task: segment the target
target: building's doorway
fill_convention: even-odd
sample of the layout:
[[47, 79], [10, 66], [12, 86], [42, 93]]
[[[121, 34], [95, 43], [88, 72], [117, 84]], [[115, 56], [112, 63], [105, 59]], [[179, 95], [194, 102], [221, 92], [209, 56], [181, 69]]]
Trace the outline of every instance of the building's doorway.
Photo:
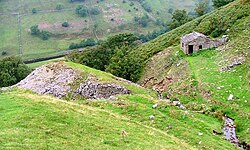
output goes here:
[[193, 52], [193, 45], [188, 45], [188, 54], [192, 54]]

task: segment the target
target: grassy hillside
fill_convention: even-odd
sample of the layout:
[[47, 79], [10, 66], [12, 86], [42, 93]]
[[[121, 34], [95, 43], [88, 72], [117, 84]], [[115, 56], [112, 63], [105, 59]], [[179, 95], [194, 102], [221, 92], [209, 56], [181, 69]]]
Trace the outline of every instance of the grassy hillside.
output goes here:
[[[2, 120], [0, 124], [1, 128], [0, 134], [1, 134], [0, 142], [1, 149], [34, 149], [52, 149], [56, 148], [65, 149], [94, 149], [114, 149], [118, 148], [127, 149], [149, 149], [153, 146], [157, 149], [192, 149], [192, 147], [186, 143], [180, 142], [182, 141], [161, 131], [134, 121], [130, 121], [130, 119], [123, 115], [115, 114], [110, 111], [78, 104], [71, 102], [64, 101], [47, 96], [39, 96], [28, 92], [12, 91], [13, 92], [2, 94], [0, 96], [0, 100], [1, 115]], [[123, 129], [128, 133], [128, 137], [123, 138], [122, 133]]]
[[[249, 50], [250, 34], [249, 29], [250, 19], [249, 15], [250, 9], [250, 3], [246, 0], [238, 0], [211, 13], [196, 19], [160, 37], [155, 40], [144, 45], [135, 50], [129, 57], [134, 57], [138, 58], [138, 53], [141, 59], [140, 61], [146, 64], [139, 82], [147, 87], [164, 87], [160, 84], [166, 77], [170, 78], [172, 82], [168, 81], [163, 94], [172, 99], [177, 99], [186, 105], [188, 109], [201, 113], [220, 118], [224, 115], [234, 118], [237, 126], [237, 134], [241, 140], [249, 142], [250, 137], [248, 129], [250, 122], [250, 99], [249, 84], [250, 78], [249, 66], [250, 68]], [[230, 38], [229, 42], [225, 45], [215, 50], [208, 50], [196, 53], [191, 56], [185, 56], [180, 49], [179, 40], [181, 36], [193, 31], [197, 31], [209, 35], [219, 29], [223, 31], [222, 34], [227, 34]], [[230, 64], [239, 57], [245, 58], [243, 64], [224, 72], [219, 71], [224, 67]], [[233, 101], [229, 101], [228, 98], [230, 94], [234, 95]]]
[[[185, 24], [180, 27], [165, 34], [154, 40], [143, 45], [139, 47], [133, 51], [131, 53], [128, 57], [134, 57], [135, 55], [140, 57], [140, 62], [145, 62], [151, 57], [155, 54], [166, 49], [171, 46], [175, 46], [179, 44], [180, 37], [184, 35], [193, 31], [204, 33], [205, 35], [209, 35], [218, 30], [222, 30], [220, 34], [228, 34], [230, 37], [230, 41], [227, 45], [242, 49], [240, 51], [236, 51], [239, 53], [246, 52], [248, 44], [242, 40], [242, 41], [239, 40], [242, 36], [246, 41], [250, 39], [247, 36], [249, 32], [247, 28], [249, 24], [249, 13], [250, 9], [249, 5], [250, 5], [248, 0], [238, 0], [234, 2], [210, 13], [205, 15]], [[226, 33], [227, 28], [230, 30]], [[241, 46], [233, 46], [237, 44]]]
[[[89, 38], [102, 39], [113, 34], [121, 32], [127, 32], [146, 33], [151, 32], [156, 29], [159, 30], [160, 26], [155, 23], [157, 19], [159, 19], [164, 22], [169, 22], [171, 19], [171, 15], [168, 11], [169, 8], [177, 9], [178, 8], [184, 8], [192, 12], [194, 5], [194, 0], [188, 0], [183, 3], [183, 2], [179, 0], [174, 3], [167, 0], [159, 1], [155, 2], [147, 1], [147, 4], [152, 8], [152, 12], [146, 12], [139, 2], [134, 1], [132, 6], [131, 1], [126, 0], [126, 4], [121, 0], [98, 1], [100, 2], [88, 0], [84, 2], [69, 2], [69, 0], [50, 1], [48, 0], [43, 1], [39, 0], [35, 1], [31, 0], [22, 1], [10, 0], [2, 0], [0, 3], [0, 31], [1, 35], [0, 40], [0, 54], [4, 51], [9, 55], [21, 55], [22, 53], [24, 59], [28, 59], [53, 55], [62, 53], [62, 52], [66, 51], [71, 43], [78, 43], [84, 39]], [[43, 30], [50, 31], [53, 35], [50, 39], [45, 41], [37, 37], [31, 36], [29, 29], [34, 25], [39, 25], [39, 28]], [[75, 14], [75, 8], [79, 5], [85, 5], [88, 9], [95, 8], [99, 9], [100, 14], [96, 15], [89, 15], [85, 17], [80, 17]], [[134, 22], [134, 17], [141, 17], [145, 14], [149, 15], [151, 20], [146, 28], [143, 28]], [[69, 28], [62, 27], [61, 24], [66, 21], [69, 22], [70, 26]], [[56, 10], [57, 5], [62, 5], [63, 7], [61, 11]], [[38, 12], [32, 15], [32, 10], [34, 7]], [[160, 3], [164, 3], [164, 5], [159, 5]], [[158, 10], [160, 14], [156, 14]]]
[[[0, 139], [2, 148], [41, 148], [70, 148], [101, 149], [153, 149], [184, 149], [224, 149], [236, 149], [233, 145], [224, 140], [222, 136], [215, 136], [212, 132], [213, 129], [220, 130], [221, 126], [221, 121], [213, 117], [192, 112], [193, 111], [183, 110], [171, 105], [169, 101], [160, 101], [154, 92], [124, 81], [109, 74], [80, 65], [68, 62], [67, 65], [80, 71], [85, 75], [93, 75], [99, 79], [99, 81], [120, 84], [130, 89], [133, 94], [120, 96], [115, 100], [90, 100], [82, 99], [75, 101], [60, 100], [49, 96], [42, 96], [26, 91], [16, 89], [0, 93], [0, 107], [2, 122], [0, 123], [1, 129], [0, 134], [3, 135]], [[158, 106], [155, 110], [151, 106], [157, 102]], [[149, 115], [154, 115], [156, 119], [150, 119]], [[123, 129], [128, 135], [122, 136]]]

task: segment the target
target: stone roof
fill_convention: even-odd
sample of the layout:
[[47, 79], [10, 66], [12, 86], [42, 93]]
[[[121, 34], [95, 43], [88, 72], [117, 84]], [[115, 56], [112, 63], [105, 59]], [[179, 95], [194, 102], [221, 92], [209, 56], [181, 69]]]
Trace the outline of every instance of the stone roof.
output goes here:
[[191, 32], [193, 33], [190, 33], [186, 35], [181, 38], [182, 42], [186, 43], [189, 42], [190, 42], [198, 38], [198, 37], [202, 37], [206, 38], [206, 36], [204, 34], [196, 32]]

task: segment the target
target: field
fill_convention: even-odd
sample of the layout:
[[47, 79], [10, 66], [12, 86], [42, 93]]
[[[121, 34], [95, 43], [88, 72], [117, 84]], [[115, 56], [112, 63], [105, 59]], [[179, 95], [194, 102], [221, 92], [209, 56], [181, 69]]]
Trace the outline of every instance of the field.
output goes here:
[[[84, 76], [95, 76], [99, 81], [103, 83], [107, 82], [122, 85], [130, 90], [132, 94], [126, 95], [121, 95], [115, 100], [88, 100], [84, 99], [74, 100], [62, 100], [46, 95], [38, 95], [29, 91], [14, 89], [0, 93], [0, 117], [4, 120], [0, 122], [1, 131], [0, 132], [0, 147], [4, 149], [25, 149], [29, 148], [44, 149], [64, 148], [87, 149], [153, 149], [183, 149], [237, 149], [234, 145], [227, 142], [222, 135], [214, 135], [212, 131], [214, 129], [220, 131], [222, 125], [220, 120], [211, 116], [201, 114], [187, 110], [183, 110], [173, 105], [168, 101], [158, 99], [156, 92], [135, 85], [118, 79], [113, 75], [78, 64], [70, 62], [64, 62], [70, 67], [78, 70], [82, 72]], [[157, 102], [158, 106], [155, 110], [151, 106]], [[148, 117], [152, 115], [156, 116], [153, 120]], [[126, 135], [121, 134], [125, 131]]]
[[[0, 3], [0, 20], [1, 18], [0, 27], [0, 58], [3, 57], [1, 53], [6, 52], [3, 56], [16, 55], [21, 55], [25, 60], [30, 59], [54, 55], [62, 53], [68, 50], [69, 45], [72, 43], [77, 43], [87, 38], [104, 39], [110, 35], [122, 32], [130, 32], [143, 33], [145, 34], [154, 30], [159, 30], [161, 27], [155, 24], [156, 19], [159, 19], [166, 23], [171, 20], [171, 14], [167, 12], [169, 8], [177, 9], [178, 8], [184, 8], [191, 12], [193, 10], [194, 4], [193, 0], [189, 0], [181, 3], [181, 0], [175, 2], [171, 2], [167, 0], [147, 1], [153, 11], [149, 13], [144, 10], [140, 3], [136, 2], [131, 6], [128, 0], [124, 3], [120, 0], [113, 0], [100, 2], [98, 3], [88, 0], [83, 3], [81, 2], [75, 2], [71, 3], [67, 0], [55, 0], [51, 1], [47, 0], [22, 0], [18, 1], [14, 0], [2, 0]], [[98, 15], [89, 15], [86, 17], [80, 17], [75, 13], [75, 9], [77, 6], [82, 4], [89, 8], [98, 8], [102, 12]], [[34, 25], [38, 25], [39, 29], [51, 32], [54, 35], [48, 39], [50, 40], [43, 40], [30, 34], [30, 27]], [[145, 29], [134, 23], [134, 16], [139, 17], [145, 14], [149, 15], [151, 20], [149, 24]], [[70, 23], [70, 27], [64, 28], [61, 24], [66, 21]], [[62, 10], [56, 10], [56, 5], [64, 5]], [[33, 15], [32, 10], [34, 8], [38, 11]], [[158, 10], [159, 14], [156, 13]]]

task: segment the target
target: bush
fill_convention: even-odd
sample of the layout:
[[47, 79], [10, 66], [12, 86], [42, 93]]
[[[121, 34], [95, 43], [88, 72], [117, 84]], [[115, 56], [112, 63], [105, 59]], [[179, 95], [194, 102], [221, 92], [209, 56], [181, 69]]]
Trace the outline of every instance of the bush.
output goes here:
[[39, 35], [40, 33], [40, 29], [39, 31], [38, 25], [35, 25], [30, 28], [32, 36], [33, 35]]
[[69, 23], [68, 22], [64, 22], [63, 24], [62, 22], [62, 27], [69, 27]]
[[79, 43], [79, 44], [72, 43], [69, 47], [69, 49], [86, 48], [85, 47], [91, 46], [95, 46], [97, 44], [95, 40], [93, 39], [86, 39], [88, 40], [84, 40]]
[[31, 32], [32, 35], [37, 36], [44, 40], [48, 40], [51, 35], [51, 33], [47, 31], [42, 31], [44, 30], [41, 31], [38, 27], [38, 25], [35, 25], [30, 28]]
[[39, 35], [40, 36], [42, 40], [48, 40], [51, 34], [50, 32], [46, 31], [41, 31]]
[[56, 7], [57, 10], [62, 10], [64, 7], [64, 5], [62, 4], [58, 4]]
[[234, 1], [235, 0], [212, 0], [213, 4], [214, 7], [217, 8], [218, 8], [227, 4]]
[[8, 54], [6, 53], [8, 52], [4, 51], [2, 52], [2, 56], [4, 56]]
[[0, 62], [0, 87], [4, 87], [13, 85], [17, 83], [26, 77], [31, 71], [22, 61], [19, 57], [6, 57], [8, 58], [1, 59]]
[[33, 8], [32, 11], [33, 14], [36, 14], [37, 13], [37, 9], [35, 8]]
[[88, 11], [86, 7], [82, 5], [78, 5], [75, 11], [76, 13], [77, 14], [82, 17], [86, 17], [88, 15]]

